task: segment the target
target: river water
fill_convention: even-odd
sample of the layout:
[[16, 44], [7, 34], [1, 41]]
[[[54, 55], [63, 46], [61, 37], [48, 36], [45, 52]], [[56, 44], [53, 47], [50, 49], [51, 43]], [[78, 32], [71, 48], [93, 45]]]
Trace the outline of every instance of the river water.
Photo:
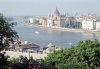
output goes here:
[[[46, 29], [35, 27], [26, 26], [22, 25], [17, 25], [14, 29], [17, 31], [19, 36], [21, 40], [26, 40], [34, 43], [40, 46], [41, 46], [41, 48], [46, 46], [50, 43], [53, 43], [55, 46], [65, 48], [69, 48], [70, 46], [70, 44], [74, 46], [76, 46], [79, 41], [81, 40], [85, 40], [90, 39], [91, 40], [96, 39], [100, 40], [100, 34], [94, 33], [88, 33], [76, 32], [72, 32], [60, 31], [54, 30]], [[36, 31], [40, 33], [38, 34], [34, 33], [37, 32]]]

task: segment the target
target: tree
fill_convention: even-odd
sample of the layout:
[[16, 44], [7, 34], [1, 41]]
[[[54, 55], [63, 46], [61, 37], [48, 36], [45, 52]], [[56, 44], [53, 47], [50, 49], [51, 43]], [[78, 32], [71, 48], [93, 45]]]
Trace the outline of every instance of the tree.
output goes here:
[[0, 50], [4, 49], [2, 48], [7, 48], [8, 47], [10, 42], [14, 43], [13, 42], [13, 39], [17, 37], [18, 37], [17, 32], [16, 31], [11, 28], [13, 28], [15, 24], [14, 23], [10, 23], [6, 21], [6, 19], [3, 14], [0, 13]]
[[[96, 39], [92, 41], [90, 40], [81, 41], [76, 45], [78, 46], [72, 46], [72, 47], [68, 49], [64, 49], [57, 51], [56, 51], [53, 53], [48, 54], [48, 57], [45, 58], [44, 62], [51, 66], [51, 68], [49, 69], [52, 69], [53, 66], [53, 69], [57, 69], [55, 68], [60, 69], [100, 69], [100, 57], [99, 59], [100, 55], [100, 42]], [[46, 64], [45, 67], [47, 66]]]
[[37, 60], [33, 59], [33, 57], [30, 57], [30, 59], [27, 59], [27, 57], [20, 56], [19, 58], [14, 58], [9, 60], [9, 67], [12, 69], [41, 69], [41, 60], [37, 59], [35, 59]]
[[8, 56], [5, 56], [5, 52], [1, 53], [0, 54], [0, 69], [8, 69], [9, 68], [7, 58], [8, 60]]
[[8, 69], [8, 56], [5, 56], [5, 52], [2, 53], [1, 50], [6, 49], [7, 49], [8, 46], [9, 48], [9, 43], [12, 42], [13, 43], [14, 38], [18, 37], [17, 32], [11, 28], [15, 27], [14, 26], [14, 23], [10, 23], [6, 21], [6, 19], [3, 14], [0, 13], [0, 69]]

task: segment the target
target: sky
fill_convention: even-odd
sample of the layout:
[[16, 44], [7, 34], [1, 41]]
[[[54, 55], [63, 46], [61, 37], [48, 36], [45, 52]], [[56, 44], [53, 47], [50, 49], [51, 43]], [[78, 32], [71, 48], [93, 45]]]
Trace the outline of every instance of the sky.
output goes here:
[[72, 14], [73, 13], [97, 13], [95, 14], [100, 13], [100, 0], [0, 0], [0, 13], [2, 13], [7, 16], [27, 16], [42, 15], [48, 15], [48, 13], [53, 14], [55, 10], [56, 6], [61, 14], [68, 13]]

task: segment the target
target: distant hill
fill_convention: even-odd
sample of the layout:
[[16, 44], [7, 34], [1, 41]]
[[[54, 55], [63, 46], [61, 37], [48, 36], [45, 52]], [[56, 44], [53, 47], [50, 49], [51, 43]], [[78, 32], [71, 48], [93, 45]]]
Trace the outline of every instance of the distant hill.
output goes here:
[[13, 21], [14, 19], [10, 17], [6, 17], [6, 19], [9, 23], [9, 21]]

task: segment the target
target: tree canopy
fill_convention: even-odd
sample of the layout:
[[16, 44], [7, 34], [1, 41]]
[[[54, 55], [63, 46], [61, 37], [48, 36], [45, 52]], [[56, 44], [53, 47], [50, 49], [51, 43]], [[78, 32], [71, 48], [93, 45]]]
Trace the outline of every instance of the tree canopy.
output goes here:
[[1, 50], [9, 48], [10, 41], [12, 44], [14, 39], [15, 38], [17, 37], [18, 38], [17, 32], [16, 31], [11, 28], [13, 28], [15, 24], [13, 23], [9, 23], [3, 14], [0, 13], [0, 69], [8, 69], [9, 68], [8, 64], [9, 64], [8, 60], [8, 56], [5, 56], [5, 52], [1, 52]]
[[10, 45], [9, 44], [9, 43], [14, 41], [12, 40], [17, 37], [18, 37], [17, 32], [16, 31], [11, 28], [13, 28], [15, 24], [13, 23], [11, 23], [7, 22], [7, 21], [4, 15], [0, 13], [0, 49], [1, 51], [3, 47], [4, 48]]
[[[92, 41], [91, 40], [81, 41], [76, 45], [78, 46], [72, 46], [71, 48], [67, 49], [63, 49], [58, 51], [54, 51], [54, 53], [52, 53], [48, 54], [48, 57], [43, 61], [48, 65], [45, 65], [45, 67], [51, 69], [100, 69], [100, 42], [96, 39]], [[49, 65], [49, 67], [46, 67], [47, 66]]]

